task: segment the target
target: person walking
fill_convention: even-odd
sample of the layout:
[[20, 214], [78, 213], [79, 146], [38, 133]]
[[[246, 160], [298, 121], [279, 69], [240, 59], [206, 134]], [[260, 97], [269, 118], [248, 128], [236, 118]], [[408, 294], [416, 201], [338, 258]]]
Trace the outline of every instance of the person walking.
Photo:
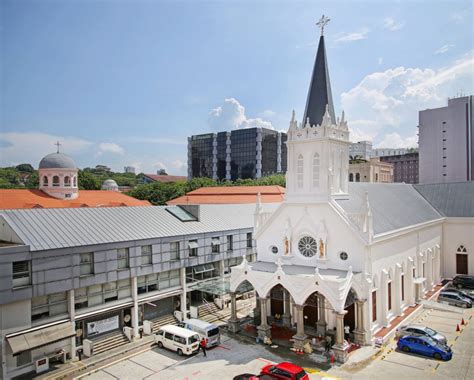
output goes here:
[[331, 345], [332, 341], [330, 336], [326, 336], [325, 341], [325, 352], [329, 352], [331, 348]]
[[199, 344], [199, 346], [198, 353], [200, 349], [201, 351], [202, 349], [204, 357], [207, 357], [206, 350], [206, 342], [205, 338], [202, 338]]

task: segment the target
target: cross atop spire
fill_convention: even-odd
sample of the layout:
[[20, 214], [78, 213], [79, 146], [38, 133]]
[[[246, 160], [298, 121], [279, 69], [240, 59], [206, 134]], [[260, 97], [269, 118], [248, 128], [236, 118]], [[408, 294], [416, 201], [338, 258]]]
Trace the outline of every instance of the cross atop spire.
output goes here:
[[318, 21], [316, 24], [321, 30], [321, 36], [323, 36], [324, 32], [324, 27], [328, 24], [330, 20], [331, 19], [324, 15], [322, 15], [322, 16]]
[[58, 146], [57, 147], [57, 153], [59, 153], [59, 149], [60, 145], [63, 145], [58, 142], [60, 141], [57, 141], [54, 145]]

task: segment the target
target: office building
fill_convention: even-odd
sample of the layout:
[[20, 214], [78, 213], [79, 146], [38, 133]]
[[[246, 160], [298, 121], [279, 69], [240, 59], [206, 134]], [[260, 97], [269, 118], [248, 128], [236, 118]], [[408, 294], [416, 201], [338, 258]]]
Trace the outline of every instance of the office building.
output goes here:
[[381, 157], [398, 155], [402, 155], [408, 152], [408, 148], [376, 148], [372, 150], [372, 157]]
[[135, 167], [131, 166], [125, 166], [124, 169], [124, 173], [130, 173], [135, 174]]
[[473, 151], [474, 139], [473, 118], [472, 111], [473, 95], [449, 99], [446, 107], [424, 110], [419, 112], [419, 175], [420, 183], [446, 183], [468, 181], [474, 180], [474, 155]]
[[383, 156], [379, 158], [381, 162], [391, 163], [393, 166], [393, 182], [415, 184], [419, 183], [419, 152], [414, 152], [412, 153], [407, 153], [399, 155], [389, 156]]
[[188, 138], [188, 178], [201, 177], [208, 177], [217, 180], [232, 180], [250, 178], [257, 178], [273, 174], [286, 172], [286, 134], [269, 129], [257, 127], [253, 128], [241, 129], [224, 132], [195, 135]]
[[356, 143], [351, 143], [349, 146], [349, 156], [353, 158], [359, 157], [363, 159], [368, 160], [373, 156], [372, 142], [368, 141], [360, 141]]

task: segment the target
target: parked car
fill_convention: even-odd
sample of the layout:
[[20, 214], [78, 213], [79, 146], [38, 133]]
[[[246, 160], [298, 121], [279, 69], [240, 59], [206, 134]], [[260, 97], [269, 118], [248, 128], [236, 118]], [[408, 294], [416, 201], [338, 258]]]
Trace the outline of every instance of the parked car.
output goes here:
[[289, 362], [284, 362], [274, 365], [268, 365], [262, 368], [261, 375], [268, 375], [275, 379], [283, 379], [288, 380], [286, 379], [303, 380], [309, 380], [309, 376], [304, 369], [296, 365]]
[[438, 360], [450, 360], [452, 357], [452, 352], [451, 348], [436, 341], [426, 336], [404, 336], [399, 339], [397, 343], [397, 347], [401, 350], [405, 352], [411, 352], [426, 356], [432, 357]]
[[408, 325], [397, 328], [396, 333], [396, 338], [398, 339], [404, 336], [428, 336], [442, 344], [445, 345], [447, 344], [447, 340], [445, 336], [430, 328], [425, 326], [419, 325]]
[[[470, 299], [472, 303], [473, 300], [474, 302], [474, 293], [470, 292], [466, 290], [459, 289], [454, 287], [450, 287], [448, 284], [448, 287], [443, 291], [446, 291], [453, 292], [462, 296]], [[453, 284], [452, 286], [454, 286]]]
[[474, 289], [474, 276], [464, 275], [459, 275], [455, 277], [454, 278], [452, 282], [455, 287], [459, 288], [463, 288]]
[[446, 291], [441, 291], [438, 297], [438, 302], [444, 303], [455, 306], [467, 308], [471, 308], [472, 306], [472, 301], [468, 298], [464, 296], [462, 296], [454, 292]]

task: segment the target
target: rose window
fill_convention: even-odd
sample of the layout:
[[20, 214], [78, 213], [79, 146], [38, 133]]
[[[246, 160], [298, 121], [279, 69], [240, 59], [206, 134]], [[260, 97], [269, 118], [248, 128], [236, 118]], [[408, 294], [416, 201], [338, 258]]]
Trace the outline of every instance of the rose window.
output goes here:
[[312, 257], [316, 255], [317, 253], [317, 243], [315, 239], [306, 235], [299, 240], [298, 244], [298, 248], [301, 254], [306, 257]]

